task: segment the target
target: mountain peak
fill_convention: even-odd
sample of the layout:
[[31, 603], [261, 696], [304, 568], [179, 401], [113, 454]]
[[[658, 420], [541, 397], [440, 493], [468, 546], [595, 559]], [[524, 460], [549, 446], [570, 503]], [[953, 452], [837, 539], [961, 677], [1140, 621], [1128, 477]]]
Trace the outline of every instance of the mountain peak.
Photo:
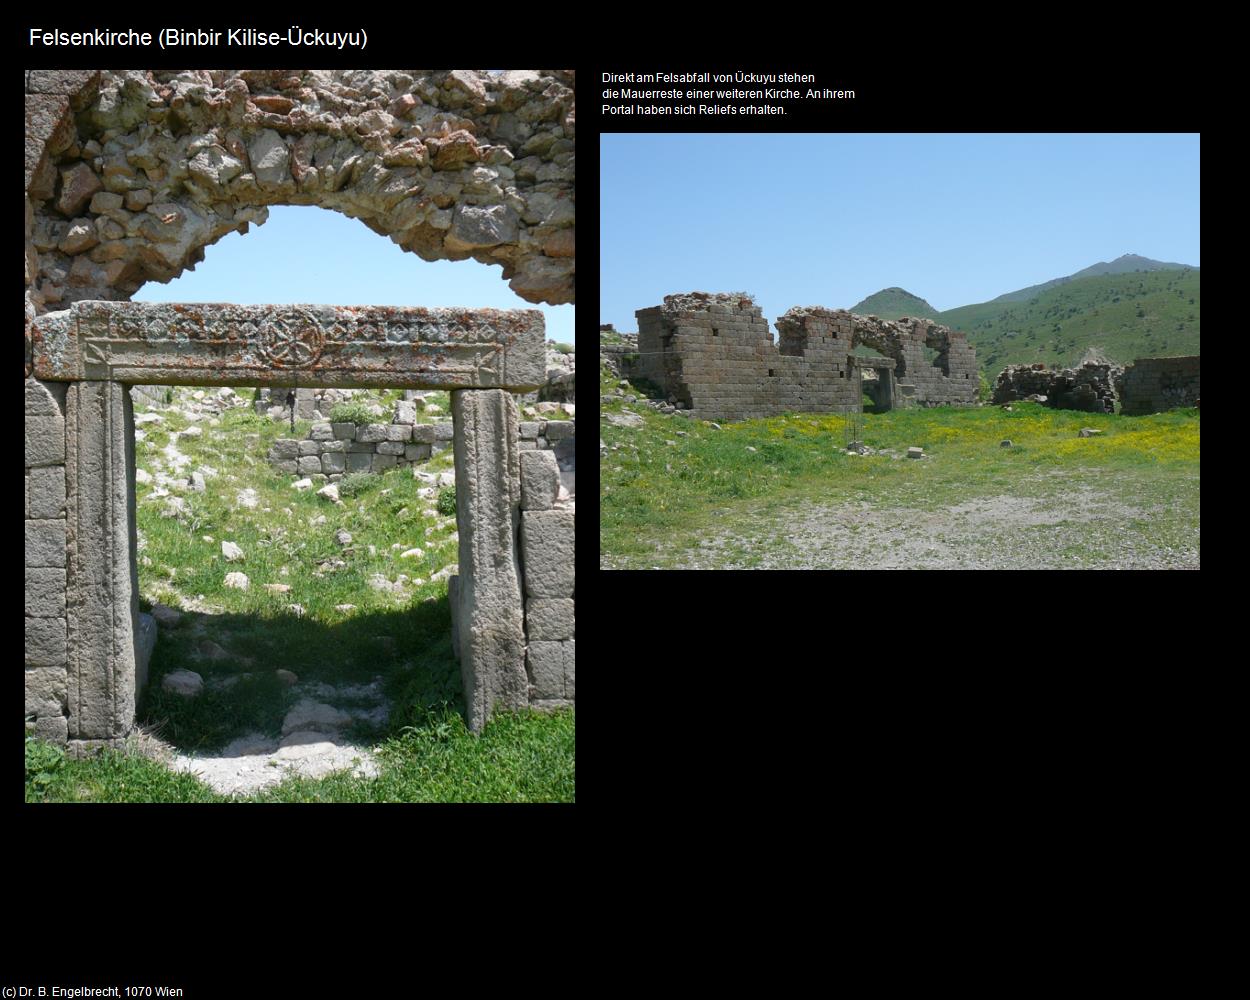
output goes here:
[[896, 319], [906, 316], [933, 318], [937, 317], [937, 311], [925, 300], [896, 285], [881, 290], [869, 296], [850, 308], [851, 312], [863, 315], [872, 314], [884, 319]]

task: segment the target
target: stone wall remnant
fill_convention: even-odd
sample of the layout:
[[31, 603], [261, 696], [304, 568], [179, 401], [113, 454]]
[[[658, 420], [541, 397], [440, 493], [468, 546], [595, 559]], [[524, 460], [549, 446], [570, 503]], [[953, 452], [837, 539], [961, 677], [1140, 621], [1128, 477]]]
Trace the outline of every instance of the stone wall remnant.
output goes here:
[[[704, 419], [733, 420], [771, 416], [786, 412], [854, 412], [862, 408], [861, 369], [891, 370], [868, 358], [858, 358], [852, 353], [859, 345], [870, 347], [894, 361], [891, 388], [898, 387], [893, 405], [974, 405], [978, 386], [975, 356], [964, 335], [921, 317], [888, 321], [820, 307], [797, 307], [789, 310], [777, 321], [778, 343], [774, 345], [761, 310], [746, 293], [693, 293], [666, 296], [662, 305], [637, 311], [639, 358], [633, 372], [655, 383], [679, 404]], [[931, 364], [925, 349], [938, 352]]]
[[1122, 413], [1132, 415], [1164, 411], [1172, 408], [1198, 405], [1200, 385], [1200, 356], [1140, 359], [1124, 370], [1118, 386]]
[[1109, 363], [1087, 362], [1077, 368], [1049, 369], [1041, 363], [1009, 366], [998, 375], [992, 398], [993, 404], [1006, 404], [1038, 395], [1047, 397], [1043, 404], [1051, 408], [1078, 410], [1088, 412], [1113, 413], [1116, 400], [1115, 384], [1123, 369]]

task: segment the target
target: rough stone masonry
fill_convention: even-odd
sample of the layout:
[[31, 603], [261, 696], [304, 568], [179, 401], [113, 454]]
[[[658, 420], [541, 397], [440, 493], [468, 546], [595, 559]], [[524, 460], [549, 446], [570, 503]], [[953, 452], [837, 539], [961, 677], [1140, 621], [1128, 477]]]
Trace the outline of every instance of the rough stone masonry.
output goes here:
[[[635, 370], [703, 419], [734, 420], [771, 416], [787, 412], [853, 412], [862, 408], [862, 369], [872, 367], [887, 384], [879, 391], [895, 405], [974, 405], [978, 384], [975, 356], [964, 335], [926, 319], [915, 318], [887, 321], [819, 307], [795, 307], [778, 319], [778, 342], [775, 346], [760, 309], [746, 293], [695, 293], [665, 296], [664, 305], [638, 310], [638, 360]], [[862, 343], [894, 361], [892, 366], [877, 359], [855, 357], [851, 352]], [[938, 351], [936, 363], [929, 363], [925, 348]]]

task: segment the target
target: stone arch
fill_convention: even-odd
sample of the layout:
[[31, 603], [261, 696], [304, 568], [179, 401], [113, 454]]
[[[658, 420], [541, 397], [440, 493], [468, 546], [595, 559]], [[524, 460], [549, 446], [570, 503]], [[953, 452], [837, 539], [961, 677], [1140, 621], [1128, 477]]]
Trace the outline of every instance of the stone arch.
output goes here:
[[907, 367], [901, 339], [897, 333], [886, 324], [879, 321], [874, 317], [863, 317], [851, 314], [853, 321], [851, 340], [851, 350], [862, 345], [877, 351], [885, 358], [893, 359], [896, 364], [896, 375], [901, 376], [906, 374]]
[[316, 205], [345, 213], [426, 260], [471, 258], [501, 267], [514, 292], [528, 301], [555, 304], [575, 301], [574, 72], [547, 70], [494, 74], [478, 71], [97, 70], [93, 71], [28, 71], [26, 83], [26, 318], [86, 299], [126, 300], [147, 280], [167, 282], [203, 258], [204, 247], [266, 218], [269, 204]]

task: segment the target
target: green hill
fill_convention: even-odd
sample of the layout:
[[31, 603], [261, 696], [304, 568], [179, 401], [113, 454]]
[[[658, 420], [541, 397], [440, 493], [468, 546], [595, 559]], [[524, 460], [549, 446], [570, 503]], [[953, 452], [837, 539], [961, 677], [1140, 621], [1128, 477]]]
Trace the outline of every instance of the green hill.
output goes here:
[[1025, 301], [1053, 287], [1083, 278], [1114, 274], [1188, 269], [1189, 265], [1156, 261], [1133, 254], [1125, 254], [1113, 261], [1097, 263], [1070, 275], [1001, 295], [991, 301], [998, 302], [1014, 302]]
[[937, 314], [937, 321], [967, 334], [977, 353], [978, 363], [991, 379], [1007, 364], [1042, 362], [1055, 367], [1077, 365], [1088, 348], [1096, 348], [1112, 361], [1127, 364], [1140, 357], [1200, 354], [1200, 305], [1199, 270], [1187, 268], [1099, 275], [1071, 280], [1045, 290], [1021, 302], [999, 300], [956, 308]]
[[850, 312], [862, 315], [875, 315], [883, 319], [896, 319], [907, 316], [935, 319], [938, 315], [938, 311], [926, 301], [898, 287], [890, 287], [869, 296], [850, 308]]

